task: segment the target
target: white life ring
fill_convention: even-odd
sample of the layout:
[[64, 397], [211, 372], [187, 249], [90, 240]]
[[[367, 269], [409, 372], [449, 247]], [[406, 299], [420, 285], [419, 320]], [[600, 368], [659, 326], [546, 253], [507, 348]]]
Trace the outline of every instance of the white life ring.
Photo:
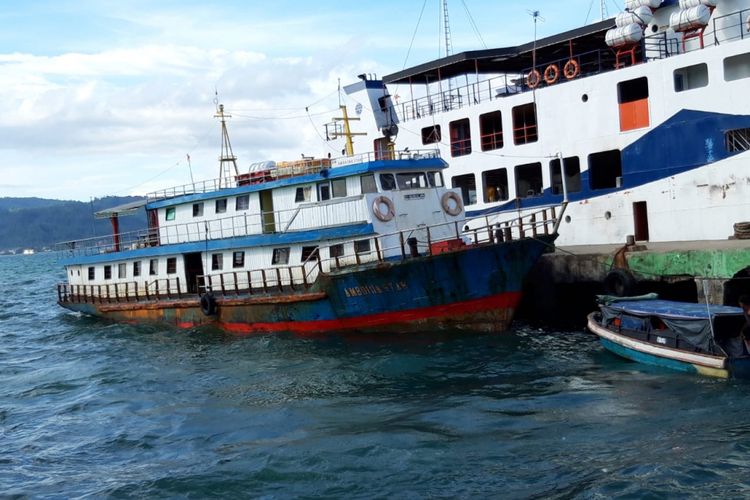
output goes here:
[[373, 213], [377, 219], [383, 222], [387, 222], [393, 219], [395, 215], [395, 206], [390, 198], [383, 196], [379, 196], [373, 200], [372, 207]]
[[448, 191], [442, 196], [441, 200], [441, 204], [443, 209], [448, 215], [453, 216], [457, 216], [462, 212], [463, 208], [463, 203], [461, 197], [452, 191]]

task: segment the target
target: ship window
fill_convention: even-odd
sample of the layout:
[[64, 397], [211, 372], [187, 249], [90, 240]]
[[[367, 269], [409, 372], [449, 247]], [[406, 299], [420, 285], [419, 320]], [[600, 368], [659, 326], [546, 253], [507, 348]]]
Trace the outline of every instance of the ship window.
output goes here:
[[440, 125], [436, 125], [432, 126], [423, 128], [421, 132], [422, 138], [422, 144], [426, 145], [427, 144], [439, 143], [441, 140], [441, 129]]
[[674, 88], [676, 92], [680, 92], [693, 89], [704, 87], [708, 86], [708, 71], [707, 64], [704, 63], [676, 69], [674, 72]]
[[241, 195], [236, 197], [235, 209], [236, 211], [243, 210], [247, 210], [249, 207], [249, 195]]
[[456, 157], [467, 155], [471, 153], [471, 141], [470, 124], [468, 118], [466, 119], [458, 120], [450, 123], [451, 156]]
[[621, 182], [622, 176], [621, 157], [619, 149], [591, 154], [588, 158], [589, 168], [589, 180], [591, 189], [606, 189], [618, 187], [618, 183]]
[[88, 267], [88, 280], [91, 281], [95, 280], [95, 267], [91, 266], [93, 267]]
[[118, 264], [118, 278], [123, 279], [123, 278], [127, 278], [127, 264], [125, 263], [122, 263]]
[[530, 143], [538, 141], [538, 132], [536, 110], [534, 102], [512, 108], [513, 134], [514, 144], [519, 145]]
[[344, 245], [342, 244], [334, 244], [336, 245], [331, 245], [329, 248], [329, 254], [330, 258], [334, 258], [341, 257], [344, 255]]
[[413, 173], [400, 173], [396, 175], [398, 188], [404, 190], [422, 188], [427, 188], [427, 180], [425, 174], [421, 172], [415, 172]]
[[466, 174], [464, 175], [456, 176], [452, 177], [452, 182], [453, 188], [460, 188], [464, 205], [474, 205], [477, 201], [475, 174]]
[[725, 144], [728, 152], [741, 152], [750, 150], [750, 128], [745, 128], [743, 129], [738, 129], [727, 131], [725, 134]]
[[356, 254], [360, 254], [369, 253], [371, 248], [369, 238], [364, 240], [358, 240], [354, 241], [354, 250]]
[[222, 270], [223, 268], [223, 253], [216, 253], [211, 255], [211, 269], [214, 270]]
[[438, 172], [428, 172], [427, 177], [430, 187], [443, 187], [444, 183], [443, 179], [442, 172], [436, 171]]
[[295, 198], [295, 203], [305, 202], [309, 202], [311, 199], [311, 187], [309, 186], [296, 187]]
[[733, 81], [750, 77], [750, 53], [746, 53], [729, 57], [723, 60], [724, 72], [724, 77], [725, 81]]
[[482, 176], [484, 192], [484, 202], [489, 203], [507, 200], [509, 196], [507, 168], [500, 168], [483, 172]]
[[500, 111], [490, 112], [479, 116], [480, 124], [481, 146], [482, 151], [487, 151], [503, 148], [503, 141], [502, 118]]
[[328, 182], [326, 182], [317, 184], [318, 192], [318, 200], [321, 201], [329, 200], [331, 197], [330, 186]]
[[334, 179], [331, 181], [332, 197], [335, 198], [346, 197], [347, 193], [346, 178], [342, 178], [338, 179]]
[[168, 258], [167, 259], [167, 274], [175, 274], [177, 271], [177, 261], [176, 257], [170, 257]]
[[215, 201], [215, 213], [219, 214], [220, 213], [225, 213], [227, 210], [227, 199], [225, 198], [223, 199], [219, 199]]
[[137, 277], [140, 276], [141, 272], [141, 263], [140, 261], [137, 261], [133, 262], [133, 277]]
[[301, 256], [301, 262], [303, 263], [309, 260], [319, 260], [319, 255], [318, 246], [308, 246], [302, 247]]
[[104, 279], [107, 280], [112, 278], [112, 266], [110, 265], [105, 265], [104, 268]]
[[149, 275], [157, 275], [158, 273], [158, 259], [150, 259], [149, 264]]
[[[563, 159], [563, 163], [565, 172], [565, 181], [568, 193], [581, 191], [581, 184], [580, 161], [578, 157], [569, 157]], [[560, 163], [560, 159], [555, 159], [550, 162], [550, 168], [551, 188], [552, 194], [558, 195], [563, 193]]]
[[622, 132], [647, 127], [649, 126], [649, 110], [648, 99], [649, 95], [648, 84], [648, 79], [644, 77], [618, 83], [618, 95], [620, 126]]
[[272, 264], [277, 265], [281, 264], [282, 265], [288, 264], [289, 260], [290, 248], [288, 247], [284, 247], [282, 248], [274, 248], [272, 256]]
[[396, 183], [393, 174], [380, 174], [380, 179], [381, 189], [384, 191], [390, 191], [395, 189]]
[[541, 195], [543, 190], [542, 171], [542, 166], [540, 162], [533, 163], [515, 166], [516, 186], [516, 197], [521, 198], [531, 197]]
[[193, 217], [199, 217], [203, 216], [203, 213], [204, 203], [202, 202], [198, 203], [194, 203], [192, 207]]
[[165, 213], [165, 220], [167, 221], [171, 221], [175, 220], [176, 214], [176, 208], [174, 207], [167, 207]]
[[361, 192], [362, 194], [369, 193], [377, 193], [377, 187], [374, 174], [367, 174], [360, 177]]
[[245, 259], [245, 252], [243, 251], [237, 251], [233, 252], [233, 268], [240, 268], [244, 267]]

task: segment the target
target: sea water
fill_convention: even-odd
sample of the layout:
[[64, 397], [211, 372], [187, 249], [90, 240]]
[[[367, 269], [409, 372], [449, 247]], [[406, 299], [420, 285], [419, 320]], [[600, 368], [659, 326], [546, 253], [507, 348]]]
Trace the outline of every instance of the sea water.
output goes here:
[[70, 313], [56, 305], [55, 284], [65, 277], [52, 255], [0, 257], [0, 496], [169, 498], [254, 497], [272, 498], [573, 497], [733, 497], [750, 495], [750, 384], [682, 374], [631, 363], [604, 352], [594, 337], [583, 329], [563, 332], [518, 325], [506, 335], [317, 336], [265, 335], [237, 338], [212, 329], [188, 331], [165, 327], [116, 324]]

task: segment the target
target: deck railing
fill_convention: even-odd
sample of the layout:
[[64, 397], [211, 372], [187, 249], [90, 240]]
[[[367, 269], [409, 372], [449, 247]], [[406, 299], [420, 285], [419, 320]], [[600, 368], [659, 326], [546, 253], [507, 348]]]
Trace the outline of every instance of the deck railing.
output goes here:
[[551, 207], [501, 222], [493, 222], [492, 216], [484, 216], [474, 219], [414, 228], [393, 233], [374, 236], [366, 240], [367, 246], [345, 254], [332, 256], [330, 246], [325, 254], [331, 257], [321, 259], [321, 247], [299, 265], [272, 267], [267, 269], [239, 270], [198, 276], [194, 282], [186, 283], [178, 277], [142, 282], [135, 281], [89, 285], [73, 285], [61, 282], [57, 288], [59, 302], [104, 304], [193, 298], [208, 292], [223, 296], [230, 296], [277, 293], [306, 290], [310, 288], [322, 274], [349, 267], [387, 261], [391, 262], [457, 250], [469, 245], [481, 245], [498, 243], [553, 233], [558, 219], [556, 207]]
[[[556, 85], [572, 80], [616, 70], [615, 49], [603, 48], [558, 59], [538, 61], [535, 67], [529, 67], [517, 73], [502, 74], [476, 82], [458, 85], [454, 78], [451, 82], [450, 90], [444, 89], [449, 86], [444, 82], [443, 89], [424, 96], [413, 98], [393, 105], [393, 110], [402, 122], [413, 120], [504, 98], [508, 96], [532, 90], [527, 81], [526, 77], [534, 68], [542, 74], [549, 65], [556, 65], [559, 71], [559, 77], [553, 84], [546, 84], [542, 78], [541, 87]], [[698, 31], [684, 43], [682, 33], [660, 33], [644, 37], [639, 47], [641, 62], [666, 58], [730, 41], [750, 38], [750, 32], [747, 28], [750, 17], [750, 8], [713, 18], [710, 24], [699, 37]], [[568, 79], [563, 73], [563, 68], [571, 58], [578, 63], [580, 70], [574, 78]], [[438, 82], [430, 82], [433, 86]]]

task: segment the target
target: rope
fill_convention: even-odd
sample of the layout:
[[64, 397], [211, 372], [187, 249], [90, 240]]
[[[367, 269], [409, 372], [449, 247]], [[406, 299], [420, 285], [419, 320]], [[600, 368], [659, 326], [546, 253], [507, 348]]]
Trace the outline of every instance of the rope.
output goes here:
[[739, 222], [734, 224], [734, 234], [737, 239], [750, 239], [750, 222]]

